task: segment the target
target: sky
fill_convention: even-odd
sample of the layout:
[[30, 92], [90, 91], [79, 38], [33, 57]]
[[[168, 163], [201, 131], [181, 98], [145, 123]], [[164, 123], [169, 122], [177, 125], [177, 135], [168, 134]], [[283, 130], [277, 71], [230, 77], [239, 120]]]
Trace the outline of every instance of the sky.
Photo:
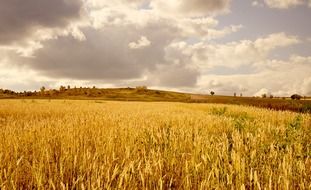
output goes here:
[[311, 96], [311, 0], [161, 0], [26, 0], [0, 0], [0, 88], [18, 91], [37, 90], [42, 86], [48, 88], [59, 88], [60, 85], [109, 87], [132, 87], [144, 85], [156, 89], [201, 93], [213, 92], [224, 95], [242, 94], [246, 96], [259, 96], [265, 93], [277, 96], [288, 96], [295, 93]]

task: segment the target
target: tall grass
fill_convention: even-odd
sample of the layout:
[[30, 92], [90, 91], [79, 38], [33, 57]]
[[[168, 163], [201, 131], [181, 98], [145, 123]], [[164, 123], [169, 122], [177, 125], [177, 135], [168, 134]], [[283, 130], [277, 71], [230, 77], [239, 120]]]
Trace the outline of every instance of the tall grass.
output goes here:
[[0, 100], [0, 189], [186, 189], [311, 189], [311, 115], [288, 112], [281, 112], [249, 107], [205, 104], [160, 103], [115, 102], [91, 101], [45, 100]]

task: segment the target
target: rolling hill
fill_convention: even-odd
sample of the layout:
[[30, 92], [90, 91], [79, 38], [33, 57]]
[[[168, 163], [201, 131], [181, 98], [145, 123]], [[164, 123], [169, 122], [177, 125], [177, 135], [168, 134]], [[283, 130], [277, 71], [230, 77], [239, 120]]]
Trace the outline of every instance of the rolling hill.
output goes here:
[[19, 93], [9, 90], [4, 90], [0, 91], [0, 98], [5, 99], [11, 98], [18, 99], [65, 99], [88, 100], [98, 100], [121, 101], [133, 101], [156, 102], [154, 101], [163, 102], [174, 102], [197, 103], [208, 103], [227, 104], [231, 104], [260, 107], [277, 110], [288, 110], [298, 112], [304, 112], [311, 113], [311, 100], [307, 98], [303, 100], [292, 100], [288, 98], [268, 98], [221, 96], [213, 95], [215, 96], [207, 95], [176, 92], [159, 90], [147, 89], [146, 87], [126, 88], [81, 88], [62, 87], [58, 90], [53, 89], [49, 90], [44, 89], [39, 92], [23, 92]]

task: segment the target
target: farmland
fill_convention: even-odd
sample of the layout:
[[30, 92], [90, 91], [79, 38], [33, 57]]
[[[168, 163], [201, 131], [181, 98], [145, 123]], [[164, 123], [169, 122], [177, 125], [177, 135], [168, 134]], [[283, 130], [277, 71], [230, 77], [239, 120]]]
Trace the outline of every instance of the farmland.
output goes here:
[[237, 105], [196, 103], [160, 102], [125, 102], [97, 100], [71, 100], [5, 99], [0, 101], [0, 189], [162, 189], [311, 189], [311, 114], [286, 111], [280, 111]]
[[311, 113], [311, 100], [309, 97], [305, 97], [301, 100], [292, 100], [289, 98], [270, 98], [248, 97], [242, 97], [224, 96], [216, 95], [212, 96], [204, 94], [195, 94], [179, 92], [158, 90], [143, 88], [108, 88], [104, 89], [92, 87], [94, 88], [87, 87], [73, 88], [61, 86], [60, 90], [53, 89], [36, 92], [20, 92], [20, 93], [9, 90], [0, 90], [0, 99], [56, 99], [87, 100], [95, 100], [102, 101], [100, 100], [119, 101], [132, 101], [155, 102], [159, 101], [164, 102], [174, 102], [197, 103], [207, 103], [228, 104], [252, 106], [256, 107], [265, 108], [276, 110], [286, 110], [303, 113]]

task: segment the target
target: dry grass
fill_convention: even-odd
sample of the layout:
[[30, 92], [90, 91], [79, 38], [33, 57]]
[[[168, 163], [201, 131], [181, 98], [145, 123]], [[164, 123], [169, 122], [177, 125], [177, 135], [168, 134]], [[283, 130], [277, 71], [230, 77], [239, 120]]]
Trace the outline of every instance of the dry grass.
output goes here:
[[161, 103], [115, 102], [93, 101], [43, 100], [0, 100], [0, 189], [157, 189], [311, 189], [311, 115], [288, 112], [281, 112], [248, 107], [206, 104]]

